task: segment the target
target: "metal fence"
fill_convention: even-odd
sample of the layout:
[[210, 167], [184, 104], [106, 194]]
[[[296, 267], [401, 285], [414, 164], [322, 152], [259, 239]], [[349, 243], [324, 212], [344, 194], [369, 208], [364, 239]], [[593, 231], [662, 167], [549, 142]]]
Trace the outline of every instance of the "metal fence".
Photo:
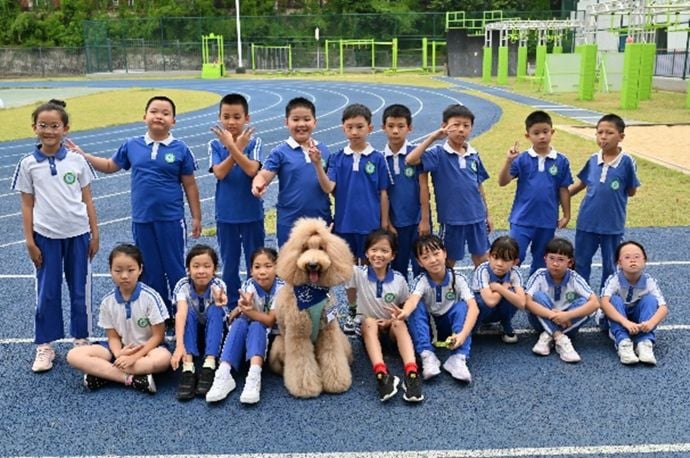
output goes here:
[[690, 75], [690, 58], [688, 50], [661, 50], [657, 52], [655, 68], [655, 76], [676, 77], [687, 79]]

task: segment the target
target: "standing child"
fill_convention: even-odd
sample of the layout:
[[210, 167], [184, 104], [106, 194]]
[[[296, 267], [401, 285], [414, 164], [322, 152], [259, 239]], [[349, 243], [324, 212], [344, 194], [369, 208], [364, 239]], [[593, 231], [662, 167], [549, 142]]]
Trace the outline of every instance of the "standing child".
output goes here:
[[227, 94], [221, 99], [219, 111], [219, 122], [223, 125], [215, 126], [211, 129], [218, 138], [210, 141], [208, 146], [210, 163], [210, 170], [216, 178], [215, 208], [217, 236], [223, 269], [222, 277], [228, 288], [229, 302], [233, 308], [239, 298], [237, 292], [241, 285], [240, 276], [240, 255], [244, 251], [245, 266], [249, 266], [251, 252], [264, 245], [264, 216], [262, 200], [251, 193], [252, 181], [261, 167], [261, 154], [262, 142], [260, 138], [252, 135], [255, 129], [245, 127], [250, 119], [248, 112], [248, 103], [245, 97], [239, 94]]
[[291, 136], [271, 151], [262, 168], [255, 176], [252, 183], [252, 194], [258, 198], [265, 193], [272, 179], [277, 175], [279, 179], [278, 201], [276, 205], [277, 213], [277, 245], [282, 246], [287, 240], [293, 224], [299, 217], [318, 217], [323, 219], [329, 226], [332, 222], [329, 195], [322, 190], [311, 163], [309, 151], [312, 145], [319, 149], [321, 159], [317, 165], [324, 169], [330, 154], [326, 145], [318, 142], [311, 137], [316, 125], [316, 108], [312, 102], [302, 97], [298, 97], [289, 101], [286, 107], [286, 125]]
[[23, 230], [29, 257], [35, 267], [36, 277], [35, 342], [38, 346], [32, 369], [35, 373], [51, 370], [56, 355], [50, 343], [64, 337], [62, 302], [62, 288], [63, 268], [70, 295], [70, 333], [75, 340], [75, 345], [84, 344], [90, 333], [91, 321], [91, 274], [90, 261], [99, 249], [99, 234], [95, 208], [93, 204], [90, 183], [95, 176], [93, 170], [80, 155], [66, 149], [62, 142], [69, 129], [69, 118], [63, 101], [52, 100], [39, 106], [32, 114], [32, 127], [38, 138], [39, 144], [32, 153], [21, 159], [15, 170], [11, 188], [21, 193], [21, 202]]
[[361, 104], [353, 104], [346, 107], [342, 116], [343, 129], [349, 144], [328, 159], [328, 175], [319, 164], [321, 163], [320, 151], [312, 146], [309, 153], [315, 168], [322, 190], [327, 193], [333, 193], [335, 202], [335, 219], [334, 232], [346, 241], [354, 255], [356, 264], [361, 264], [364, 256], [364, 245], [367, 235], [374, 229], [389, 226], [389, 218], [387, 190], [390, 180], [385, 157], [368, 143], [367, 139], [373, 128], [371, 121], [372, 116], [369, 108]]
[[[542, 111], [534, 111], [525, 120], [526, 132], [525, 137], [531, 141], [532, 147], [527, 151], [519, 153], [517, 143], [508, 151], [506, 160], [499, 174], [499, 186], [505, 186], [517, 177], [517, 187], [509, 220], [510, 224], [510, 236], [517, 241], [520, 251], [520, 262], [524, 261], [528, 246], [531, 244], [532, 261], [530, 275], [545, 266], [543, 255], [547, 244], [554, 236], [556, 228], [565, 228], [570, 218], [570, 195], [567, 187], [573, 183], [568, 158], [551, 147], [551, 141], [554, 131], [550, 116]], [[559, 219], [559, 202], [564, 215]]]
[[132, 169], [131, 182], [132, 232], [135, 243], [142, 251], [146, 267], [142, 281], [157, 291], [164, 300], [171, 316], [173, 311], [171, 292], [178, 281], [185, 276], [184, 255], [186, 240], [186, 229], [182, 192], [186, 194], [192, 219], [192, 236], [198, 238], [201, 232], [201, 211], [199, 193], [194, 174], [197, 166], [193, 153], [185, 143], [174, 138], [170, 130], [175, 123], [176, 107], [170, 98], [163, 96], [154, 96], [147, 101], [143, 120], [148, 127], [145, 135], [127, 139], [110, 159], [89, 154], [84, 154], [87, 160], [98, 171], [108, 173]]
[[[431, 134], [406, 157], [406, 164], [415, 165], [421, 162], [425, 172], [430, 172], [434, 185], [438, 219], [441, 224], [442, 238], [447, 249], [449, 263], [453, 265], [464, 257], [466, 243], [475, 267], [486, 260], [489, 247], [488, 233], [492, 230], [483, 183], [489, 177], [477, 152], [467, 141], [472, 131], [474, 115], [466, 106], [455, 104], [447, 107], [443, 112], [443, 120], [441, 128]], [[447, 137], [445, 144], [429, 148], [434, 142]]]
[[277, 252], [271, 248], [259, 248], [251, 254], [251, 278], [245, 282], [240, 293], [240, 300], [229, 316], [230, 327], [222, 349], [220, 366], [216, 372], [213, 384], [206, 396], [206, 402], [216, 402], [224, 399], [236, 388], [236, 383], [231, 373], [233, 369], [237, 374], [245, 361], [249, 361], [250, 366], [239, 401], [246, 404], [254, 404], [260, 402], [261, 378], [262, 368], [267, 354], [268, 338], [276, 322], [274, 298], [283, 285], [283, 281], [276, 277]]
[[619, 270], [607, 279], [601, 294], [601, 307], [607, 318], [620, 360], [624, 364], [634, 364], [638, 362], [655, 365], [656, 361], [653, 349], [656, 340], [655, 329], [668, 315], [668, 307], [655, 279], [645, 272], [647, 257], [644, 247], [636, 241], [627, 241], [620, 244], [615, 251], [615, 258], [618, 262]]
[[512, 319], [518, 309], [524, 310], [526, 301], [522, 278], [517, 267], [519, 260], [519, 248], [516, 241], [508, 236], [501, 236], [492, 243], [489, 252], [489, 260], [476, 268], [473, 275], [473, 289], [479, 310], [478, 324], [500, 322], [503, 329], [502, 339], [503, 343], [516, 343], [518, 339], [513, 330]]
[[156, 291], [139, 281], [143, 266], [142, 252], [135, 246], [128, 244], [120, 244], [112, 250], [109, 257], [110, 274], [116, 287], [102, 299], [99, 316], [99, 326], [105, 330], [107, 343], [78, 346], [67, 354], [68, 363], [73, 367], [85, 373], [83, 381], [85, 387], [91, 390], [99, 389], [109, 381], [123, 384], [151, 394], [156, 392], [156, 386], [152, 374], [163, 372], [169, 368], [171, 355], [164, 343], [165, 324], [164, 320], [168, 318], [167, 311], [161, 297]]
[[599, 247], [601, 248], [602, 266], [601, 286], [615, 271], [616, 260], [613, 253], [622, 240], [625, 226], [627, 201], [629, 196], [634, 196], [640, 184], [636, 171], [636, 164], [634, 158], [623, 151], [619, 145], [624, 137], [625, 124], [622, 118], [614, 114], [609, 114], [602, 117], [597, 123], [596, 132], [597, 145], [602, 149], [590, 157], [578, 175], [578, 180], [569, 187], [570, 196], [574, 195], [586, 188], [586, 194], [580, 206], [576, 226], [575, 246], [577, 251], [576, 270], [586, 281], [590, 281], [592, 258]]
[[[212, 384], [216, 368], [216, 360], [220, 353], [228, 301], [225, 282], [215, 276], [218, 265], [218, 256], [211, 246], [198, 244], [190, 249], [186, 258], [187, 275], [178, 282], [173, 292], [177, 306], [175, 325], [176, 347], [171, 360], [172, 369], [176, 371], [182, 361], [182, 372], [177, 393], [178, 400], [189, 400], [197, 395], [205, 396]], [[198, 378], [196, 374], [194, 358], [201, 356], [200, 347], [203, 351], [204, 359]]]
[[388, 229], [396, 234], [399, 248], [392, 262], [392, 268], [401, 273], [406, 279], [410, 262], [412, 266], [413, 278], [420, 274], [421, 270], [412, 253], [413, 242], [420, 236], [430, 233], [428, 173], [422, 171], [420, 167], [411, 166], [405, 164], [406, 155], [414, 149], [414, 145], [408, 142], [407, 137], [412, 129], [412, 114], [407, 106], [394, 103], [383, 110], [382, 128], [387, 138], [387, 143], [384, 149], [384, 153], [389, 169], [393, 175], [392, 182], [388, 190], [390, 222]]
[[572, 243], [562, 238], [555, 238], [548, 242], [544, 254], [545, 268], [541, 268], [530, 277], [526, 285], [528, 318], [535, 330], [540, 333], [538, 340], [532, 349], [535, 354], [545, 356], [550, 354], [553, 343], [562, 361], [570, 363], [580, 362], [581, 358], [574, 348], [568, 335], [574, 335], [599, 307], [598, 299], [584, 279], [571, 268], [575, 257]]
[[399, 272], [392, 269], [391, 264], [397, 253], [396, 235], [384, 229], [376, 229], [370, 233], [365, 242], [365, 254], [368, 266], [356, 266], [348, 286], [348, 294], [355, 293], [357, 300], [357, 314], [362, 317], [361, 326], [361, 334], [376, 377], [379, 399], [383, 402], [396, 395], [399, 378], [390, 374], [384, 361], [381, 342], [382, 335], [390, 338], [397, 347], [404, 365], [403, 400], [410, 402], [419, 402], [424, 399], [412, 341], [406, 322], [395, 318], [402, 312], [401, 308], [409, 295], [409, 291], [406, 279]]
[[465, 278], [450, 267], [445, 246], [440, 238], [434, 235], [419, 237], [414, 247], [418, 262], [424, 271], [413, 283], [411, 294], [397, 318], [403, 319], [409, 316], [409, 326], [416, 353], [421, 355], [423, 370], [423, 378], [427, 380], [439, 374], [441, 364], [434, 352], [433, 342], [444, 341], [449, 345], [451, 355], [442, 366], [454, 378], [467, 383], [471, 383], [471, 375], [467, 367], [467, 361], [470, 355], [472, 332], [479, 314], [477, 304]]

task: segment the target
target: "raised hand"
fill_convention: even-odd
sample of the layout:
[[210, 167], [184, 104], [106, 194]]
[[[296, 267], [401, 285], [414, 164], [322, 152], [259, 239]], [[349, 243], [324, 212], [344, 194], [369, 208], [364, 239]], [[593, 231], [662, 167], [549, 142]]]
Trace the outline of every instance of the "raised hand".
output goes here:
[[213, 285], [211, 287], [211, 291], [214, 302], [215, 305], [221, 307], [227, 305], [228, 301], [228, 298], [224, 288]]
[[516, 141], [513, 146], [511, 146], [507, 152], [506, 157], [508, 160], [512, 162], [519, 154], [519, 145], [517, 141]]

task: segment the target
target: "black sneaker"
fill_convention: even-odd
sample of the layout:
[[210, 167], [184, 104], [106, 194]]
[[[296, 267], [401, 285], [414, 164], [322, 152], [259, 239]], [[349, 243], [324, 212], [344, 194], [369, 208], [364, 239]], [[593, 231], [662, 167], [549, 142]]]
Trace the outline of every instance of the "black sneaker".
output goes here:
[[190, 400], [195, 397], [195, 390], [197, 382], [197, 378], [195, 373], [191, 371], [182, 371], [180, 379], [176, 396], [178, 400], [183, 401]]
[[107, 384], [108, 380], [89, 374], [85, 374], [83, 380], [83, 384], [87, 389], [92, 390], [96, 390], [101, 388]]
[[156, 386], [152, 375], [150, 373], [146, 375], [134, 375], [132, 379], [132, 383], [131, 385], [134, 389], [151, 394], [154, 394], [156, 391]]
[[405, 375], [403, 383], [403, 399], [408, 402], [420, 402], [424, 400], [424, 397], [422, 393], [422, 387], [421, 380], [416, 372], [411, 372]]
[[400, 381], [397, 376], [392, 376], [382, 372], [376, 373], [377, 383], [377, 389], [379, 396], [380, 401], [382, 402], [386, 401], [392, 397], [397, 393], [398, 387]]
[[210, 389], [212, 385], [214, 380], [215, 370], [208, 367], [202, 367], [199, 374], [195, 391], [197, 395], [201, 396], [205, 396]]

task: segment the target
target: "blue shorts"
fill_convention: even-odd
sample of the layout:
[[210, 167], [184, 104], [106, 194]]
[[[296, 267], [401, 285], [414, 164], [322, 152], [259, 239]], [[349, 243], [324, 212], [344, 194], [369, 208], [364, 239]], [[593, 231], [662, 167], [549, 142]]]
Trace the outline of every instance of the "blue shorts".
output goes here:
[[485, 221], [477, 223], [464, 225], [458, 225], [442, 224], [440, 236], [444, 242], [449, 259], [458, 261], [464, 258], [464, 248], [466, 243], [471, 255], [478, 256], [485, 255], [488, 251], [490, 246], [488, 236], [487, 223]]

